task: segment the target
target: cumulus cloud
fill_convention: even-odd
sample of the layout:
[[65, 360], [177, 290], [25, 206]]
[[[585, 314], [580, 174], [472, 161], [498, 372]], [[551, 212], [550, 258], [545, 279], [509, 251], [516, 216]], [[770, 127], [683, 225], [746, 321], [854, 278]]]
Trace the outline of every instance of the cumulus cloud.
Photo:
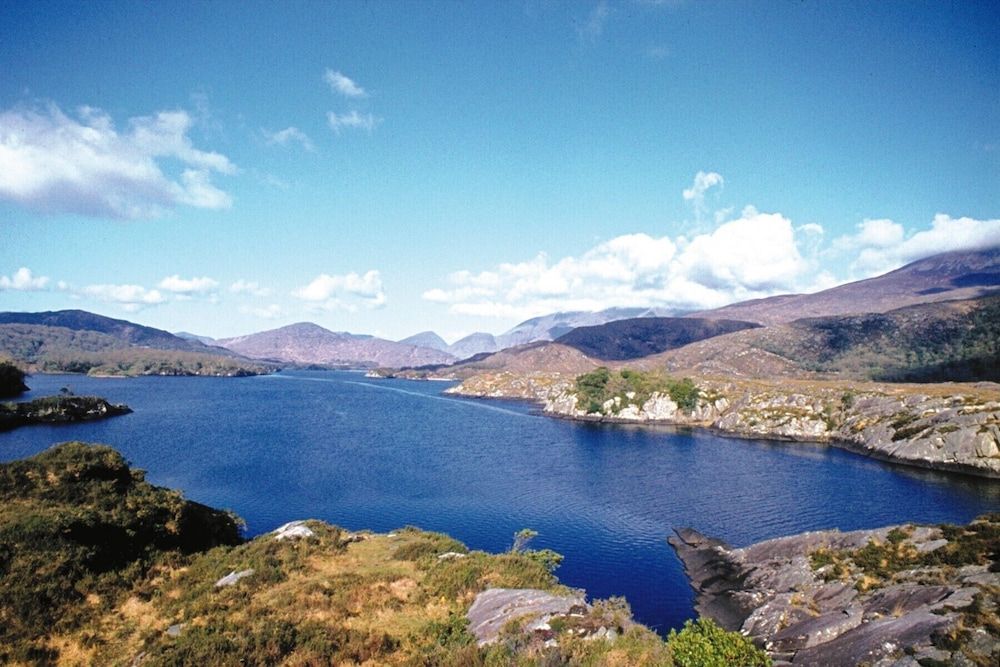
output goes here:
[[425, 291], [423, 299], [448, 305], [451, 313], [521, 319], [561, 310], [599, 310], [610, 307], [656, 307], [682, 309], [712, 308], [735, 301], [818, 287], [816, 280], [829, 281], [829, 276], [817, 277], [813, 263], [799, 248], [821, 230], [817, 224], [794, 228], [790, 220], [779, 213], [763, 213], [747, 206], [737, 218], [721, 223], [711, 232], [688, 238], [653, 237], [643, 233], [620, 236], [598, 245], [578, 257], [565, 257], [553, 262], [543, 253], [525, 262], [501, 264], [494, 269], [477, 273], [462, 271], [449, 275], [447, 285]]
[[44, 276], [34, 276], [32, 271], [26, 267], [21, 267], [10, 276], [0, 276], [0, 291], [4, 290], [19, 291], [37, 291], [45, 289], [49, 282], [49, 278]]
[[353, 311], [359, 308], [379, 308], [385, 304], [386, 299], [379, 271], [370, 270], [362, 275], [352, 272], [342, 275], [320, 274], [308, 284], [292, 292], [293, 296], [305, 302], [314, 308], [325, 310], [344, 310]]
[[185, 279], [176, 274], [162, 279], [157, 286], [159, 289], [182, 295], [201, 295], [209, 293], [218, 288], [218, 282], [208, 277], [196, 277], [189, 279]]
[[930, 228], [921, 230], [907, 236], [902, 225], [887, 219], [865, 220], [857, 226], [857, 233], [840, 237], [833, 242], [834, 251], [857, 253], [851, 268], [856, 277], [868, 277], [889, 271], [908, 263], [934, 254], [951, 251], [973, 250], [1000, 245], [1000, 219], [980, 220], [968, 217], [953, 218], [947, 214], [939, 213], [933, 218]]
[[96, 284], [83, 287], [80, 291], [80, 295], [92, 298], [101, 301], [119, 304], [125, 311], [134, 312], [147, 307], [165, 303], [166, 299], [161, 292], [155, 289], [149, 290], [141, 286], [132, 284]]
[[304, 132], [293, 126], [291, 126], [282, 130], [271, 132], [262, 129], [266, 142], [270, 145], [275, 145], [286, 146], [297, 142], [304, 149], [310, 152], [314, 152], [315, 148], [311, 140]]
[[243, 279], [239, 279], [230, 285], [230, 292], [237, 294], [246, 294], [257, 297], [264, 297], [269, 296], [272, 292], [270, 288], [261, 287], [259, 283], [255, 281], [248, 281]]
[[380, 121], [372, 113], [362, 114], [355, 110], [353, 110], [347, 113], [339, 114], [331, 111], [327, 113], [328, 124], [338, 135], [342, 129], [363, 129], [371, 132]]
[[[211, 173], [233, 174], [237, 169], [225, 155], [195, 148], [188, 134], [194, 122], [186, 111], [162, 111], [150, 116], [131, 118], [124, 131], [117, 131], [109, 115], [93, 107], [80, 107], [74, 119], [65, 114], [53, 103], [42, 110], [15, 108], [0, 112], [0, 198], [40, 211], [128, 219], [150, 217], [179, 205], [218, 209], [231, 207], [231, 197], [211, 183]], [[164, 173], [162, 161], [175, 160], [185, 166], [179, 176]]]
[[350, 98], [362, 98], [367, 97], [367, 92], [353, 80], [339, 71], [328, 68], [325, 72], [324, 79], [333, 91]]

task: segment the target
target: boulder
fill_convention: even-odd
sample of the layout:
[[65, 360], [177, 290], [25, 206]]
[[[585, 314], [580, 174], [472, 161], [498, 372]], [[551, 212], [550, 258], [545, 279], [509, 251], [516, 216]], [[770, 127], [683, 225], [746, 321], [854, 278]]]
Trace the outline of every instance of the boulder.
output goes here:
[[480, 646], [497, 642], [505, 625], [514, 620], [524, 621], [526, 631], [543, 631], [549, 628], [548, 623], [554, 617], [586, 614], [590, 608], [582, 594], [566, 595], [557, 595], [537, 589], [514, 589], [492, 588], [478, 594], [467, 614], [470, 630]]

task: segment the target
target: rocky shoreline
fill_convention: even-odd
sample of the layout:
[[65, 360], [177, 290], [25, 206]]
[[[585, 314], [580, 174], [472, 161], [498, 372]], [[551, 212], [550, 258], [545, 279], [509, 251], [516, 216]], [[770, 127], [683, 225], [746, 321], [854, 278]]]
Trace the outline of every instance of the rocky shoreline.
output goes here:
[[680, 529], [668, 540], [682, 562], [696, 592], [696, 610], [729, 630], [739, 631], [769, 652], [777, 665], [878, 665], [902, 667], [921, 665], [994, 665], [1000, 657], [1000, 564], [997, 551], [1000, 546], [1000, 515], [989, 515], [962, 527], [908, 525], [842, 533], [836, 530], [810, 532], [736, 548], [691, 529]]
[[39, 398], [29, 402], [13, 403], [0, 403], [0, 431], [8, 430], [27, 425], [38, 424], [55, 424], [95, 420], [131, 413], [131, 408], [123, 404], [113, 404], [100, 397], [90, 396], [54, 396]]
[[611, 397], [597, 410], [581, 409], [572, 378], [540, 373], [527, 376], [505, 373], [472, 377], [447, 391], [454, 394], [490, 398], [515, 398], [537, 402], [548, 416], [587, 421], [666, 425], [707, 428], [721, 435], [743, 438], [825, 443], [881, 460], [925, 468], [1000, 479], [1000, 394], [995, 386], [945, 385], [926, 386], [825, 383], [698, 381], [699, 393], [695, 404], [684, 410], [668, 394], [653, 392], [648, 398], [625, 395]]

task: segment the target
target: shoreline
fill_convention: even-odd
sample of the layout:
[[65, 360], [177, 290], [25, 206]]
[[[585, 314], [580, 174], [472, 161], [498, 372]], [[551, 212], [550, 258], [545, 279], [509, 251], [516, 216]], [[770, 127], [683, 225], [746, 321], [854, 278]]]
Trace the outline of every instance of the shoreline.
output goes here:
[[571, 421], [596, 424], [666, 427], [677, 429], [699, 430], [721, 437], [732, 439], [759, 440], [781, 443], [804, 443], [826, 445], [881, 462], [947, 474], [956, 474], [979, 479], [1000, 480], [1000, 471], [955, 460], [941, 460], [937, 461], [915, 458], [904, 458], [885, 451], [833, 435], [814, 437], [769, 431], [726, 429], [715, 425], [718, 419], [710, 420], [638, 419], [607, 416], [569, 414], [548, 408], [552, 403], [551, 397], [501, 396], [461, 391], [462, 383], [449, 390], [449, 394], [469, 398], [500, 400], [510, 400], [528, 403], [538, 408], [539, 415]]

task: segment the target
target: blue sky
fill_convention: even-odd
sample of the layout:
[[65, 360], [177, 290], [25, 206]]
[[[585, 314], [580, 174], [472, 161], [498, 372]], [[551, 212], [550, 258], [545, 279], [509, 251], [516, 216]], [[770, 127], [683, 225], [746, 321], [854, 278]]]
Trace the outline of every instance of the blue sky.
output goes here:
[[329, 328], [398, 338], [429, 328], [451, 339], [478, 329], [498, 333], [524, 318], [558, 310], [642, 305], [691, 309], [788, 291], [808, 291], [875, 274], [936, 251], [1000, 244], [1000, 9], [995, 2], [606, 2], [415, 3], [393, 2], [0, 3], [0, 310], [80, 308], [169, 329], [227, 337], [309, 319]]

